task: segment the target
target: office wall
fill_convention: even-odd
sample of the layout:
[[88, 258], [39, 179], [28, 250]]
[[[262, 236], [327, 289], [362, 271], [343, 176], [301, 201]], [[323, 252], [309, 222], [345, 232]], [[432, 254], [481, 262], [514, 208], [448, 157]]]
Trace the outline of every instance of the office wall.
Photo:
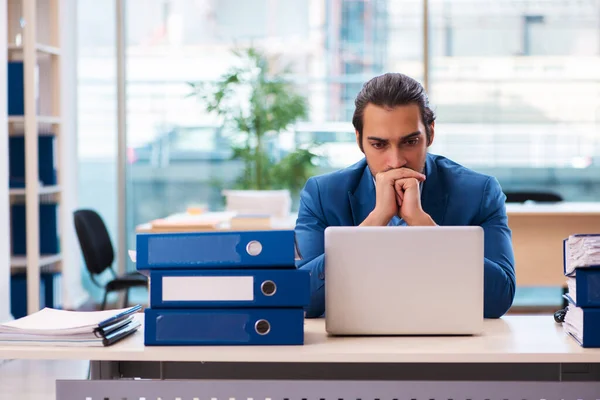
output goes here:
[[[7, 29], [0, 29], [0, 79], [4, 79], [0, 84], [0, 321], [4, 321], [12, 318], [10, 311], [10, 257], [9, 226], [8, 161], [8, 137], [7, 104], [6, 82], [7, 70]], [[7, 19], [7, 0], [0, 0], [0, 25], [4, 27], [4, 23]]]

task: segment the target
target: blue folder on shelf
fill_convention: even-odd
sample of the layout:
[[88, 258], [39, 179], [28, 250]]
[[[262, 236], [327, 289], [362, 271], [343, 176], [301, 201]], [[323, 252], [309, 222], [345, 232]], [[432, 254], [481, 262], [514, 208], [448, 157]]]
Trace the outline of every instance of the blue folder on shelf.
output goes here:
[[295, 242], [295, 234], [293, 230], [265, 230], [263, 231], [227, 231], [193, 232], [155, 233], [142, 233], [137, 235], [136, 268], [140, 271], [154, 269], [242, 268], [295, 268], [296, 253]]
[[24, 63], [21, 61], [13, 61], [7, 63], [7, 81], [8, 103], [8, 115], [21, 116], [25, 114], [24, 99]]
[[[39, 181], [44, 185], [57, 185], [57, 175], [55, 155], [56, 142], [55, 136], [51, 135], [40, 135], [38, 138], [38, 171]], [[23, 135], [18, 136], [13, 136], [9, 137], [9, 182], [11, 188], [21, 187], [25, 188], [25, 140]]]
[[230, 269], [212, 270], [154, 270], [150, 272], [150, 308], [215, 308], [226, 307], [230, 308], [241, 307], [304, 307], [310, 303], [310, 275], [308, 271], [296, 269], [252, 269], [234, 270]]
[[566, 296], [569, 301], [569, 303], [563, 324], [565, 331], [584, 348], [600, 348], [600, 308], [583, 308], [574, 303], [570, 297]]
[[277, 308], [273, 309], [145, 309], [144, 343], [148, 346], [171, 345], [169, 346], [189, 345], [302, 345], [304, 341], [304, 310], [300, 308]]
[[[59, 254], [60, 248], [58, 218], [59, 206], [57, 203], [39, 203], [39, 238], [40, 254], [46, 255]], [[25, 204], [13, 204], [11, 207], [11, 246], [13, 255], [27, 255], [26, 208]]]

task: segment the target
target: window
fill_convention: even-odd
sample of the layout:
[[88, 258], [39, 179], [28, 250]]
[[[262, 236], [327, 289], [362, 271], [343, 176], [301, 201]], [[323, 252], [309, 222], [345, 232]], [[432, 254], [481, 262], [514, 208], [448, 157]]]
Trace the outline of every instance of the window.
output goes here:
[[[114, 2], [107, 4], [100, 4], [93, 0], [82, 0], [77, 4], [78, 20], [78, 94], [78, 119], [77, 123], [78, 139], [79, 177], [78, 208], [92, 208], [100, 214], [106, 225], [116, 251], [118, 251], [117, 234], [116, 180], [117, 176], [117, 142], [116, 121], [117, 99], [116, 95], [115, 20]], [[90, 280], [87, 271], [82, 269], [83, 285], [97, 302], [102, 300], [103, 291], [98, 289]]]
[[[418, 77], [422, 76], [422, 37], [420, 33], [422, 10], [419, 1], [403, 1], [400, 10], [395, 1], [297, 1], [293, 0], [205, 1], [136, 0], [127, 2], [127, 59], [128, 145], [132, 160], [129, 169], [128, 204], [136, 204], [127, 212], [133, 216], [133, 226], [127, 227], [132, 247], [136, 225], [177, 212], [185, 211], [188, 205], [202, 203], [216, 209], [222, 208], [221, 189], [241, 167], [240, 163], [229, 159], [231, 154], [226, 132], [220, 132], [218, 120], [205, 112], [195, 98], [189, 98], [191, 82], [216, 80], [235, 60], [231, 52], [234, 47], [255, 46], [291, 65], [299, 89], [304, 91], [310, 104], [310, 114], [305, 121], [301, 121], [292, 136], [282, 135], [280, 141], [323, 141], [328, 143], [320, 150], [330, 157], [324, 168], [339, 168], [360, 159], [361, 154], [355, 144], [353, 130], [350, 123], [356, 93], [367, 79], [388, 70], [401, 70]], [[138, 18], [143, 6], [144, 18]]]
[[[600, 185], [600, 2], [593, 0], [570, 2], [554, 0], [429, 0], [428, 15], [423, 16], [423, 0], [128, 0], [126, 13], [127, 59], [128, 248], [134, 248], [135, 226], [201, 204], [217, 210], [223, 206], [221, 191], [243, 167], [240, 162], [231, 160], [230, 129], [222, 128], [219, 118], [208, 114], [191, 93], [189, 82], [212, 82], [236, 62], [232, 49], [254, 46], [293, 68], [290, 75], [299, 91], [308, 97], [309, 115], [277, 140], [285, 144], [322, 142], [319, 152], [325, 156], [319, 172], [342, 168], [361, 158], [351, 123], [355, 97], [365, 80], [387, 71], [402, 72], [423, 82], [427, 70], [429, 98], [437, 114], [435, 142], [431, 150], [472, 168], [496, 176], [506, 191], [535, 190], [553, 191], [570, 201], [597, 201]], [[113, 235], [116, 224], [115, 183], [116, 128], [114, 11], [97, 2], [86, 0], [80, 3], [80, 146], [82, 203], [103, 210]], [[430, 27], [425, 37], [423, 30], [424, 16]], [[429, 57], [423, 57], [427, 43]]]
[[432, 149], [468, 166], [498, 177], [505, 191], [533, 190], [552, 191], [571, 201], [594, 201], [600, 188], [600, 136], [597, 132], [600, 125], [600, 3], [593, 1], [566, 3], [558, 1], [462, 1], [433, 1], [431, 7], [431, 45], [432, 51], [430, 97], [438, 113], [436, 141]]

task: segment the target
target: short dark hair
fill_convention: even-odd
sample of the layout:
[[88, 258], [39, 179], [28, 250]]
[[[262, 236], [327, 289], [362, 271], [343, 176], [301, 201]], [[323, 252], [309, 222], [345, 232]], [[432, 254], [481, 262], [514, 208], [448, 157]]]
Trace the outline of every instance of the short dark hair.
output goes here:
[[431, 140], [431, 125], [435, 120], [435, 115], [433, 111], [430, 107], [428, 97], [422, 85], [414, 79], [406, 75], [399, 73], [388, 73], [374, 78], [365, 83], [355, 99], [355, 109], [352, 122], [359, 135], [359, 141], [361, 149], [363, 148], [362, 144], [364, 109], [369, 103], [378, 106], [391, 108], [404, 105], [415, 104], [419, 107], [423, 124], [425, 125], [427, 140], [429, 144]]

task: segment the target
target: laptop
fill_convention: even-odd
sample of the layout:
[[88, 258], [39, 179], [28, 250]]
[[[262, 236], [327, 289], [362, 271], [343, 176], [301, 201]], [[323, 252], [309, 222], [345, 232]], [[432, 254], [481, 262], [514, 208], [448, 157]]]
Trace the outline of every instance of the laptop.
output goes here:
[[473, 335], [478, 334], [483, 330], [484, 268], [484, 233], [482, 227], [464, 226], [413, 227], [403, 226], [387, 227], [328, 227], [325, 231], [325, 309], [326, 331], [333, 335]]

